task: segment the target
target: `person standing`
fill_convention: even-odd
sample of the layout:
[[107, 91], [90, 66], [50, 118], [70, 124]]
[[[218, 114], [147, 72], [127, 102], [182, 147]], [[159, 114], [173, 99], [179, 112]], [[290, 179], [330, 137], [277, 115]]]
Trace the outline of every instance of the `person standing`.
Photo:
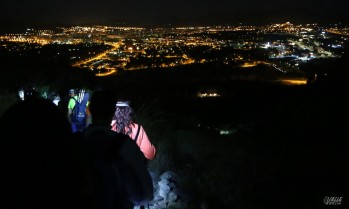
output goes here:
[[54, 94], [53, 99], [52, 103], [53, 102], [56, 106], [59, 106], [59, 103], [61, 99], [59, 95], [58, 94]]
[[73, 88], [69, 91], [71, 99], [69, 99], [68, 106], [68, 117], [69, 121], [71, 124], [72, 131], [75, 132], [81, 131], [85, 128], [87, 127], [88, 123], [89, 117], [87, 113], [87, 109], [89, 97], [89, 93], [87, 92], [83, 89], [79, 90], [78, 95], [75, 95], [75, 92]]
[[69, 97], [67, 109], [68, 109], [67, 113], [67, 117], [70, 122], [71, 120], [71, 115], [76, 102], [75, 102], [78, 98], [76, 94], [75, 93], [75, 89], [70, 89], [69, 92]]
[[154, 159], [156, 153], [156, 149], [154, 145], [150, 141], [143, 127], [139, 124], [135, 122], [134, 112], [130, 105], [130, 101], [118, 101], [116, 104], [116, 110], [113, 119], [111, 123], [112, 127], [112, 130], [118, 133], [126, 134], [136, 142], [140, 149], [143, 153], [146, 159], [150, 160]]
[[137, 205], [144, 205], [153, 199], [154, 195], [152, 179], [144, 161], [144, 157], [138, 146], [126, 135], [117, 133], [111, 130], [110, 122], [113, 117], [115, 106], [115, 98], [111, 92], [106, 90], [102, 91], [97, 91], [93, 93], [90, 101], [89, 110], [91, 114], [92, 122], [83, 132], [76, 133], [76, 135], [80, 134], [91, 166], [96, 174], [96, 179], [93, 181], [96, 182], [98, 209], [113, 209], [117, 208], [124, 209], [130, 209]]

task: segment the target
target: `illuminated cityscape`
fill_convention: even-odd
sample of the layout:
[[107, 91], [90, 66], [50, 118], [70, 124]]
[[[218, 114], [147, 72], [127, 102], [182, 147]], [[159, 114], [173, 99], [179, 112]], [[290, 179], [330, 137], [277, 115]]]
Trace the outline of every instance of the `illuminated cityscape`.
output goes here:
[[[56, 57], [63, 57], [74, 67], [93, 71], [98, 76], [105, 76], [117, 73], [121, 70], [132, 70], [152, 68], [169, 68], [183, 65], [216, 62], [220, 62], [228, 65], [233, 63], [243, 68], [253, 67], [259, 65], [267, 65], [285, 74], [299, 71], [299, 65], [313, 59], [338, 58], [342, 56], [345, 43], [349, 41], [349, 28], [325, 27], [314, 24], [295, 25], [289, 22], [279, 24], [273, 24], [262, 26], [250, 26], [246, 25], [230, 26], [158, 28], [122, 27], [98, 26], [83, 27], [79, 26], [69, 27], [58, 27], [52, 30], [46, 30], [28, 29], [24, 32], [19, 34], [7, 34], [0, 36], [2, 50], [6, 50], [10, 53], [25, 53], [29, 50], [33, 53], [40, 53], [41, 49], [47, 45], [60, 46], [67, 46], [56, 52]], [[293, 83], [305, 83], [307, 78], [300, 78]], [[255, 52], [263, 53], [259, 56], [255, 57], [250, 53]]]
[[[84, 72], [90, 72], [96, 77], [117, 76], [121, 72], [127, 71], [173, 69], [189, 66], [206, 66], [210, 64], [221, 65], [230, 70], [229, 80], [259, 80], [289, 85], [303, 85], [316, 82], [320, 79], [328, 77], [328, 73], [332, 73], [328, 67], [326, 71], [316, 69], [304, 70], [310, 61], [338, 60], [343, 56], [349, 42], [349, 27], [343, 25], [331, 24], [327, 26], [316, 24], [293, 24], [289, 22], [275, 24], [259, 25], [246, 25], [241, 23], [233, 26], [202, 26], [180, 27], [152, 27], [103, 26], [99, 25], [87, 26], [53, 27], [49, 29], [42, 29], [28, 28], [21, 33], [10, 33], [0, 35], [0, 50], [2, 54], [13, 58], [18, 57], [43, 57], [38, 60], [39, 66], [41, 61], [48, 61], [48, 67], [54, 62]], [[200, 98], [211, 97], [219, 97], [223, 95], [216, 87], [197, 88], [193, 94]], [[257, 72], [261, 69], [268, 69], [264, 72]], [[6, 64], [11, 67], [11, 63]]]

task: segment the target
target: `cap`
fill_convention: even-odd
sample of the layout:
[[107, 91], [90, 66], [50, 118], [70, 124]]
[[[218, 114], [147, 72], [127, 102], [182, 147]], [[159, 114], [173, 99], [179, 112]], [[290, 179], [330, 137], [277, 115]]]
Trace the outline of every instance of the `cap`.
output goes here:
[[75, 90], [74, 89], [70, 89], [69, 92], [70, 93], [75, 93]]

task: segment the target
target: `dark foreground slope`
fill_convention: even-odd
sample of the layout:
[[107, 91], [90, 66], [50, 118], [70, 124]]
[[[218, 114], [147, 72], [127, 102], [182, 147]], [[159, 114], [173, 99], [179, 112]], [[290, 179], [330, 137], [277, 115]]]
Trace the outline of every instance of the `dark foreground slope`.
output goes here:
[[[179, 175], [175, 182], [179, 201], [186, 202], [185, 208], [317, 208], [327, 207], [322, 200], [327, 197], [344, 197], [343, 202], [338, 207], [345, 207], [347, 188], [344, 183], [348, 174], [345, 161], [348, 148], [345, 142], [347, 126], [348, 111], [346, 97], [344, 77], [331, 76], [336, 79], [323, 80], [304, 86], [286, 86], [264, 80], [235, 78], [231, 74], [231, 69], [220, 70], [219, 66], [209, 66], [205, 69], [201, 66], [190, 71], [186, 68], [180, 70], [125, 72], [106, 78], [79, 79], [79, 84], [96, 88], [111, 88], [120, 93], [129, 96], [137, 113], [137, 118], [147, 131], [158, 152], [156, 158], [148, 164], [150, 169], [159, 175], [166, 171], [170, 170]], [[219, 93], [220, 97], [200, 98], [197, 93]], [[62, 89], [68, 89], [74, 80], [70, 77], [69, 82], [60, 81]]]

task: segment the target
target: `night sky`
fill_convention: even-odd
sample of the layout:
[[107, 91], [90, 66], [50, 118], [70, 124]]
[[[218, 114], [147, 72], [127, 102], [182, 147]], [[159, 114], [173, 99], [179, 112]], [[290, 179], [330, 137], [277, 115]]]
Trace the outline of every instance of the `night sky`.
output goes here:
[[346, 0], [291, 0], [287, 1], [275, 0], [165, 0], [66, 0], [8, 0], [1, 3], [0, 22], [2, 27], [26, 25], [46, 25], [65, 24], [69, 25], [84, 24], [100, 24], [111, 25], [122, 24], [139, 26], [168, 24], [177, 25], [201, 25], [224, 24], [233, 24], [241, 22], [249, 24], [254, 24], [275, 23], [288, 21], [296, 23], [302, 23], [323, 22], [327, 23], [340, 22], [347, 22], [349, 19], [347, 10], [349, 7]]

